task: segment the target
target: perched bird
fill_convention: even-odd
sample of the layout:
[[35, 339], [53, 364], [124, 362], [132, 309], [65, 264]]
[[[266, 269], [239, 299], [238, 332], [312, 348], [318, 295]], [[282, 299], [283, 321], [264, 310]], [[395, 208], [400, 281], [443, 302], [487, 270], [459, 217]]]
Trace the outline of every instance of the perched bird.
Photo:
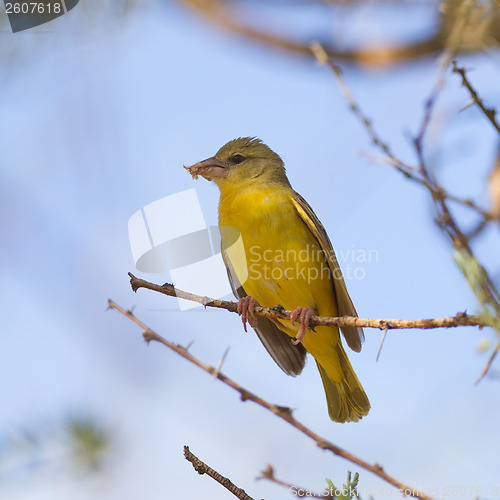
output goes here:
[[[298, 375], [303, 369], [307, 350], [315, 359], [324, 385], [330, 418], [337, 422], [357, 421], [369, 413], [370, 404], [342, 346], [338, 328], [319, 326], [308, 332], [311, 314], [330, 317], [347, 315], [358, 316], [348, 293], [332, 245], [324, 228], [307, 202], [293, 190], [287, 177], [282, 159], [259, 139], [246, 137], [233, 140], [222, 147], [214, 156], [186, 168], [195, 179], [198, 175], [216, 183], [220, 190], [220, 200], [218, 209], [223, 255], [233, 290], [239, 299], [238, 310], [245, 326], [249, 322], [276, 363], [289, 375]], [[273, 320], [255, 315], [253, 310], [256, 305], [274, 307], [278, 304], [293, 312], [291, 320]], [[343, 327], [342, 332], [350, 348], [359, 353], [364, 337], [362, 328]], [[234, 244], [239, 236], [242, 244]]]

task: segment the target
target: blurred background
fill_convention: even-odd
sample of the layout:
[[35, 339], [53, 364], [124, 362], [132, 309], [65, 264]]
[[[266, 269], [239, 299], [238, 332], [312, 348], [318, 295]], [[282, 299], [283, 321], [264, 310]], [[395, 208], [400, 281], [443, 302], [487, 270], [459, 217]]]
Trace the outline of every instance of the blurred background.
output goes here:
[[[359, 492], [362, 499], [398, 496], [397, 491], [370, 473], [321, 450], [271, 414], [250, 403], [241, 403], [236, 393], [159, 345], [145, 345], [137, 327], [115, 312], [106, 310], [108, 297], [129, 309], [167, 339], [185, 345], [204, 361], [216, 365], [229, 346], [223, 372], [270, 402], [294, 408], [296, 417], [329, 440], [372, 463], [377, 462], [398, 479], [433, 496], [497, 498], [500, 494], [498, 467], [499, 364], [497, 360], [480, 384], [474, 385], [497, 342], [494, 329], [471, 329], [389, 331], [378, 363], [376, 357], [383, 332], [367, 329], [363, 352], [349, 356], [373, 406], [369, 416], [356, 424], [334, 424], [328, 418], [321, 380], [312, 362], [296, 380], [283, 375], [252, 332], [245, 334], [238, 316], [219, 310], [178, 311], [177, 300], [144, 290], [131, 292], [127, 271], [162, 284], [169, 275], [140, 274], [134, 268], [127, 227], [129, 217], [143, 206], [185, 189], [196, 188], [207, 224], [217, 224], [218, 190], [202, 179], [194, 182], [182, 167], [212, 155], [228, 140], [241, 136], [257, 136], [283, 157], [292, 186], [308, 200], [327, 229], [344, 271], [354, 269], [346, 283], [361, 318], [427, 318], [479, 312], [478, 302], [452, 256], [451, 244], [434, 222], [433, 205], [428, 192], [387, 165], [367, 158], [377, 153], [359, 120], [352, 114], [328, 68], [317, 64], [307, 48], [312, 39], [321, 41], [342, 69], [355, 99], [401, 160], [417, 164], [412, 139], [418, 132], [426, 103], [438, 76], [438, 59], [466, 5], [469, 17], [457, 57], [487, 106], [500, 108], [499, 2], [236, 0], [85, 0], [57, 20], [13, 35], [3, 10], [0, 19], [0, 252], [2, 331], [0, 341], [0, 498], [37, 499], [234, 498], [208, 476], [199, 476], [183, 457], [183, 445], [255, 498], [288, 498], [288, 490], [257, 478], [269, 462], [281, 479], [320, 491], [327, 477], [341, 486], [348, 470], [360, 473]], [[426, 157], [444, 187], [456, 196], [473, 200], [486, 211], [497, 210], [488, 182], [497, 158], [499, 135], [471, 100], [458, 75], [447, 71], [426, 140]], [[500, 282], [498, 221], [489, 222], [472, 240], [476, 254], [498, 287]], [[482, 222], [474, 210], [454, 204], [453, 210], [466, 233]]]

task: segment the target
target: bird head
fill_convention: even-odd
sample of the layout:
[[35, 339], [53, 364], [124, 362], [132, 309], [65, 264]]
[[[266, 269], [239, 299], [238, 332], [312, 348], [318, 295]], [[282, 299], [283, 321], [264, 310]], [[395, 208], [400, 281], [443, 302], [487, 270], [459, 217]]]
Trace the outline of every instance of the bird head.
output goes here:
[[195, 179], [199, 175], [210, 181], [214, 181], [222, 190], [225, 185], [242, 185], [250, 182], [281, 183], [289, 184], [282, 159], [259, 139], [247, 137], [232, 140], [219, 149], [215, 156], [197, 163], [189, 167], [185, 167]]

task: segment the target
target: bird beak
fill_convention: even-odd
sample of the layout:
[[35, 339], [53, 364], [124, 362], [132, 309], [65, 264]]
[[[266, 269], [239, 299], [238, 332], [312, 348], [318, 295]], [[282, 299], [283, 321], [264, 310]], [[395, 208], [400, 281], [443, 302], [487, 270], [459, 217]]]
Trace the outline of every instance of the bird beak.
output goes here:
[[226, 177], [228, 169], [226, 165], [216, 158], [212, 157], [204, 160], [193, 165], [188, 167], [184, 166], [185, 169], [192, 175], [193, 179], [197, 179], [198, 175], [202, 176], [206, 179], [210, 181], [215, 178]]

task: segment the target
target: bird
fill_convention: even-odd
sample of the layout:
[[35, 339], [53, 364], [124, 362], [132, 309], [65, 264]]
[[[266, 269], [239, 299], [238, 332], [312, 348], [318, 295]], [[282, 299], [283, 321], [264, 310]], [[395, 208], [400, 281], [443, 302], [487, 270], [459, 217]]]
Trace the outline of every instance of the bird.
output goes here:
[[[186, 168], [195, 180], [199, 175], [217, 185], [220, 191], [218, 218], [221, 237], [221, 251], [233, 292], [238, 299], [238, 308], [245, 330], [247, 322], [254, 328], [258, 336], [273, 359], [286, 374], [293, 376], [301, 374], [307, 352], [315, 359], [325, 391], [329, 416], [333, 422], [356, 422], [368, 414], [370, 407], [368, 398], [354, 371], [343, 347], [338, 328], [325, 326], [310, 327], [309, 322], [312, 315], [331, 317], [358, 315], [347, 291], [343, 276], [327, 232], [310, 206], [290, 185], [282, 158], [257, 137], [239, 137], [222, 146], [215, 155]], [[356, 352], [360, 351], [364, 338], [363, 329], [345, 325], [340, 329], [349, 347]], [[280, 306], [291, 312], [290, 320], [272, 319], [255, 314], [254, 310], [257, 305], [268, 307]]]

